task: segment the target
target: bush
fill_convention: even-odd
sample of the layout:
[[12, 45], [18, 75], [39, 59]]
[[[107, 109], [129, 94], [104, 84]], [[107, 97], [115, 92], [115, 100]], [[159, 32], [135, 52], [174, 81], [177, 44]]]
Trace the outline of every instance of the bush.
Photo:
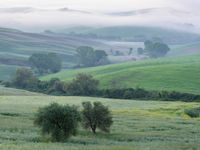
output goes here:
[[195, 108], [187, 109], [185, 111], [186, 114], [193, 118], [195, 118], [200, 117], [200, 107]]
[[10, 87], [11, 86], [11, 82], [9, 81], [2, 81], [0, 84], [6, 87]]
[[94, 102], [93, 105], [89, 102], [83, 102], [82, 104], [83, 108], [82, 115], [82, 124], [85, 129], [86, 129], [90, 128], [94, 134], [96, 133], [96, 129], [98, 128], [103, 131], [105, 132], [109, 132], [110, 131], [110, 127], [112, 124], [113, 123], [111, 114], [108, 108], [109, 107], [104, 106], [101, 102]]
[[98, 90], [99, 81], [94, 79], [91, 75], [82, 73], [81, 73], [77, 75], [75, 79], [70, 83], [69, 84], [65, 84], [65, 91], [68, 95], [81, 96], [92, 96], [92, 95], [94, 96]]
[[36, 113], [36, 118], [34, 122], [34, 123], [42, 129], [42, 133], [45, 134], [49, 134], [52, 136], [53, 140], [60, 141], [68, 138], [72, 135], [76, 135], [78, 124], [80, 120], [80, 114], [78, 111], [76, 106], [69, 106], [67, 105], [63, 106], [56, 103], [54, 103], [50, 105], [43, 108], [40, 108], [37, 114]]
[[19, 88], [25, 89], [30, 88], [35, 88], [35, 87], [37, 84], [38, 80], [37, 78], [31, 70], [27, 68], [20, 68], [18, 69], [17, 69], [16, 73], [15, 73], [13, 81], [12, 80], [13, 85]]

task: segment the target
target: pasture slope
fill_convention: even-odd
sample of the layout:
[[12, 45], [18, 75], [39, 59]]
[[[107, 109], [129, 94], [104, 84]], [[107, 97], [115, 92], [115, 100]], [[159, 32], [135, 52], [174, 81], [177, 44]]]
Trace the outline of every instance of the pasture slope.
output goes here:
[[58, 78], [64, 81], [71, 81], [76, 75], [76, 74], [84, 72], [93, 75], [96, 79], [100, 80], [100, 88], [130, 88], [141, 87], [150, 90], [164, 90], [171, 91], [175, 90], [175, 91], [191, 93], [196, 94], [200, 94], [200, 54], [198, 54], [179, 57], [167, 58], [162, 59], [148, 60], [135, 62], [131, 62], [104, 66], [82, 69], [68, 70], [55, 74], [41, 77], [42, 80], [49, 80], [52, 78]]
[[[63, 150], [67, 149], [72, 150], [199, 150], [200, 146], [200, 120], [191, 118], [184, 113], [184, 109], [187, 108], [198, 107], [199, 103], [170, 102], [148, 101], [123, 100], [82, 97], [67, 97], [45, 96], [0, 96], [0, 150]], [[89, 131], [85, 131], [80, 126], [77, 136], [71, 138], [67, 141], [60, 143], [51, 142], [50, 137], [46, 135], [45, 137], [42, 136], [38, 128], [33, 125], [34, 115], [39, 107], [42, 107], [56, 101], [61, 104], [77, 105], [81, 106], [82, 101], [100, 101], [111, 109], [114, 118], [114, 123], [109, 134], [102, 133], [98, 131], [96, 135], [94, 135]]]
[[0, 96], [44, 96], [44, 94], [37, 93], [33, 92], [31, 92], [24, 90], [11, 88], [7, 88], [2, 86], [0, 86]]

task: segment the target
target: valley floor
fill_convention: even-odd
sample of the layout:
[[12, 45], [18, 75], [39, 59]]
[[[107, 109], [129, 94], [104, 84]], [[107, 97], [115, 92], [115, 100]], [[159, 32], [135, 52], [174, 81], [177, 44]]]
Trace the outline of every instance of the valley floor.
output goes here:
[[[100, 98], [78, 97], [67, 97], [45, 96], [0, 96], [0, 150], [64, 150], [66, 149], [71, 150], [200, 150], [200, 119], [193, 119], [184, 114], [184, 109], [194, 107], [200, 106], [200, 103], [169, 102], [145, 101], [124, 100], [104, 99]], [[38, 128], [33, 125], [34, 115], [38, 108], [49, 104], [53, 102], [57, 102], [61, 104], [79, 105], [80, 107], [82, 101], [100, 101], [109, 106], [114, 117], [114, 123], [111, 129], [111, 134], [106, 134], [99, 132], [95, 135], [91, 134], [91, 132], [80, 129], [78, 134], [76, 137], [72, 137], [67, 141], [63, 143], [53, 143], [48, 136], [42, 137]]]

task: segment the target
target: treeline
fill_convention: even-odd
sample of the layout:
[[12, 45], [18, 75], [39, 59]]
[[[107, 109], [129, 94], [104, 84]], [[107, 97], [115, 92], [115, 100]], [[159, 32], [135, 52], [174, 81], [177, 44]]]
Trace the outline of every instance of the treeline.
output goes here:
[[26, 68], [21, 68], [17, 70], [13, 80], [9, 82], [10, 81], [3, 81], [2, 84], [8, 87], [12, 87], [29, 90], [29, 91], [38, 92], [51, 95], [55, 95], [62, 96], [60, 95], [73, 96], [89, 96], [109, 98], [120, 99], [130, 99], [153, 100], [173, 101], [196, 102], [200, 102], [200, 95], [191, 94], [187, 93], [183, 93], [174, 91], [171, 92], [167, 91], [149, 91], [142, 88], [138, 88], [132, 89], [134, 88], [118, 89], [114, 88], [108, 89], [100, 89], [98, 88], [99, 82], [99, 80], [94, 79], [91, 75], [82, 73], [78, 74], [71, 82], [65, 82], [61, 81], [57, 78], [54, 78], [49, 81], [42, 81], [37, 78], [33, 73], [32, 71]]

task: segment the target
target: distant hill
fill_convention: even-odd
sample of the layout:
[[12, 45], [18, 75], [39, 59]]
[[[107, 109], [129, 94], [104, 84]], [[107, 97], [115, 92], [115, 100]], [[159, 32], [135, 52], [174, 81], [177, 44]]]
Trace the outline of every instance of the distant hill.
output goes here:
[[115, 26], [98, 28], [90, 27], [78, 26], [76, 27], [69, 28], [62, 30], [56, 32], [59, 32], [74, 35], [85, 37], [90, 37], [114, 40], [137, 41], [144, 41], [148, 39], [160, 39], [169, 44], [181, 44], [191, 42], [195, 42], [200, 41], [200, 35], [198, 34], [191, 33], [184, 31], [177, 30], [165, 28], [156, 27], [134, 26]]
[[200, 53], [200, 42], [196, 42], [194, 43], [188, 43], [181, 45], [172, 45], [171, 47], [171, 51], [166, 55], [169, 56], [178, 56], [187, 55], [191, 54]]
[[69, 81], [76, 76], [76, 74], [83, 72], [87, 73], [92, 74], [95, 78], [100, 80], [100, 88], [128, 88], [132, 87], [134, 88], [139, 86], [140, 87], [151, 90], [163, 90], [174, 91], [172, 90], [183, 92], [198, 94], [200, 94], [200, 52], [199, 54], [187, 56], [172, 58], [159, 59], [134, 62], [125, 63], [112, 65], [98, 67], [83, 69], [71, 70], [67, 70], [56, 74], [45, 76], [40, 79], [44, 80], [48, 80], [55, 77], [59, 78], [64, 81]]
[[5, 59], [5, 54], [10, 57], [14, 57], [18, 59], [22, 59], [23, 60], [29, 56], [33, 53], [40, 52], [55, 52], [59, 55], [62, 56], [65, 62], [73, 62], [73, 57], [74, 51], [78, 46], [87, 45], [92, 46], [97, 48], [105, 46], [105, 44], [98, 42], [81, 38], [67, 36], [67, 35], [46, 34], [44, 33], [39, 34], [35, 33], [27, 33], [12, 29], [8, 29], [0, 28], [0, 59], [3, 54]]
[[[114, 63], [116, 63], [135, 60], [132, 58], [137, 56], [137, 51], [136, 53], [138, 47], [143, 47], [143, 42], [138, 42], [115, 41], [109, 40], [103, 35], [111, 35], [115, 36], [118, 34], [123, 35], [124, 39], [129, 38], [128, 35], [137, 35], [140, 33], [150, 37], [154, 37], [154, 35], [161, 35], [173, 39], [176, 35], [178, 41], [181, 40], [179, 37], [184, 41], [198, 39], [198, 35], [180, 32], [180, 34], [177, 34], [171, 30], [169, 32], [165, 29], [156, 28], [136, 27], [118, 27], [96, 28], [85, 27], [81, 26], [82, 27], [77, 27], [71, 28], [61, 33], [55, 33], [51, 31], [47, 31], [43, 33], [29, 33], [25, 32], [15, 29], [4, 28], [0, 28], [0, 80], [7, 80], [11, 79], [17, 68], [27, 66], [28, 68], [28, 58], [31, 54], [39, 52], [45, 53], [52, 52], [56, 53], [62, 58], [63, 62], [63, 69], [68, 69], [75, 65], [76, 61], [74, 57], [75, 49], [80, 46], [90, 46], [96, 49], [101, 49], [106, 51], [109, 55], [110, 60]], [[200, 42], [187, 43], [176, 45], [170, 45], [171, 50], [167, 56], [177, 56], [196, 53], [200, 52]], [[82, 36], [82, 33], [89, 33], [92, 32], [97, 33], [102, 36], [103, 40]], [[133, 56], [127, 56], [130, 48], [134, 48]], [[123, 56], [113, 56], [116, 51], [119, 51], [123, 53]], [[70, 33], [74, 31], [81, 35], [77, 36], [70, 35]], [[67, 32], [69, 35], [66, 35]]]

